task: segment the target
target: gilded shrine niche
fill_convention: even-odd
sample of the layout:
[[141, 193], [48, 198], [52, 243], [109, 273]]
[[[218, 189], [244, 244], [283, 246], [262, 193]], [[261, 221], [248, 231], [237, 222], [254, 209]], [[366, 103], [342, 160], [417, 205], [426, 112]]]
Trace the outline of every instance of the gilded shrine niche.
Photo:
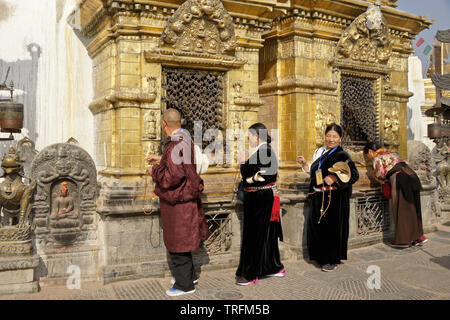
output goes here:
[[[333, 68], [340, 73], [341, 122], [345, 133], [344, 140], [345, 145], [358, 149], [368, 141], [373, 141], [382, 138], [379, 133], [385, 129], [380, 119], [384, 118], [380, 103], [381, 89], [390, 90], [390, 76], [391, 70], [387, 65], [392, 53], [392, 43], [387, 22], [382, 13], [379, 5], [372, 5], [365, 12], [356, 18], [345, 31], [338, 42], [335, 55], [331, 62]], [[396, 128], [388, 128], [390, 137], [396, 134], [391, 132]]]
[[[185, 120], [184, 126], [190, 133], [192, 137], [201, 140], [206, 130], [216, 129], [219, 130], [225, 130], [222, 123], [223, 107], [223, 90], [224, 72], [218, 72], [184, 69], [163, 68], [163, 85], [165, 89], [162, 97], [164, 109], [171, 108], [177, 109]], [[203, 149], [209, 144], [208, 141], [203, 141]], [[195, 136], [201, 134], [200, 138]]]
[[[227, 11], [220, 0], [188, 0], [183, 3], [168, 20], [160, 37], [158, 47], [145, 52], [146, 63], [161, 65], [161, 113], [170, 107], [179, 110], [184, 120], [184, 128], [188, 130], [196, 142], [206, 140], [201, 143], [204, 150], [208, 145], [216, 152], [217, 162], [222, 162], [222, 148], [216, 148], [222, 146], [223, 132], [227, 120], [225, 116], [234, 118], [239, 115], [229, 113], [224, 109], [227, 84], [225, 80], [227, 71], [243, 67], [248, 62], [235, 56], [236, 41], [235, 30], [232, 17]], [[205, 133], [210, 134], [209, 138]]]
[[343, 141], [355, 145], [363, 144], [368, 141], [374, 141], [377, 137], [377, 133], [375, 109], [375, 102], [374, 81], [370, 79], [366, 79], [357, 77], [342, 76], [341, 83], [341, 96], [342, 118], [341, 124], [344, 130], [344, 134]]
[[35, 214], [36, 236], [38, 246], [43, 245], [50, 247], [66, 246], [82, 242], [92, 237], [91, 233], [95, 233], [94, 220], [96, 207], [97, 183], [97, 173], [94, 161], [87, 152], [75, 144], [67, 143], [50, 145], [40, 152], [33, 161], [31, 171], [32, 178], [37, 181], [37, 188], [33, 204], [33, 209]]

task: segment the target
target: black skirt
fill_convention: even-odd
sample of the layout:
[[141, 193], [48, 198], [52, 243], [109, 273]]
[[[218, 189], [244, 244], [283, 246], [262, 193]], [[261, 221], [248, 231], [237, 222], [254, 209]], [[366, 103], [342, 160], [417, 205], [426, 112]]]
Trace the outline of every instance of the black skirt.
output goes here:
[[[338, 264], [347, 259], [347, 246], [349, 234], [350, 193], [348, 188], [343, 190], [333, 190], [331, 197], [331, 204], [324, 217], [318, 223], [320, 216], [320, 211], [322, 204], [322, 193], [318, 192], [310, 196], [309, 201], [310, 209], [307, 225], [307, 243], [309, 259], [317, 261], [320, 265], [331, 264]], [[325, 208], [329, 200], [329, 190], [325, 194]]]
[[281, 222], [271, 221], [270, 220], [274, 198], [272, 189], [266, 189], [253, 192], [245, 192], [244, 197], [244, 207], [243, 228], [241, 245], [240, 262], [235, 276], [246, 278], [248, 280], [253, 280], [257, 277], [277, 273], [283, 269], [284, 267], [280, 260], [280, 254], [278, 244], [278, 239], [282, 240], [282, 233]]

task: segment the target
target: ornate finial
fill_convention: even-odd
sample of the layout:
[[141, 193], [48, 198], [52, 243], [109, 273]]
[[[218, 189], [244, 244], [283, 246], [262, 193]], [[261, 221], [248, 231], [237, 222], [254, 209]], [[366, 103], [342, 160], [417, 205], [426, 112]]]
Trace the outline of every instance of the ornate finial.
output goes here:
[[375, 1], [371, 1], [374, 5], [370, 6], [365, 12], [356, 18], [343, 34], [338, 44], [337, 55], [340, 58], [350, 59], [356, 61], [372, 63], [386, 64], [391, 56], [392, 48], [392, 43], [390, 39], [390, 34], [387, 22], [383, 16], [378, 0], [376, 4]]
[[70, 143], [72, 144], [79, 145], [79, 142], [74, 138], [72, 137], [68, 139], [66, 143]]
[[197, 54], [225, 54], [233, 51], [236, 45], [235, 32], [233, 23], [233, 19], [225, 8], [220, 0], [188, 0], [182, 4], [168, 21], [166, 26], [161, 36], [161, 46], [167, 48], [178, 50], [188, 53]]

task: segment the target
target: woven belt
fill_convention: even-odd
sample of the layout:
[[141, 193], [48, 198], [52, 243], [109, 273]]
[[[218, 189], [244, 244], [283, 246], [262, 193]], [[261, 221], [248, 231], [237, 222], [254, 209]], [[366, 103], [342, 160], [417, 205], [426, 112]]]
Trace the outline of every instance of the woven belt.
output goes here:
[[273, 221], [280, 222], [280, 214], [281, 210], [280, 203], [280, 195], [275, 183], [270, 183], [270, 184], [258, 187], [252, 187], [244, 188], [245, 193], [246, 192], [253, 192], [261, 190], [270, 189], [272, 189], [274, 197], [271, 213], [270, 221]]
[[317, 192], [322, 192], [327, 191], [334, 190], [338, 189], [334, 186], [325, 186], [321, 187], [318, 187], [320, 188], [314, 187], [313, 188], [316, 193]]
[[252, 192], [266, 189], [273, 189], [274, 187], [276, 188], [275, 184], [271, 185], [269, 185], [258, 187], [252, 187], [244, 188], [244, 191], [248, 192]]

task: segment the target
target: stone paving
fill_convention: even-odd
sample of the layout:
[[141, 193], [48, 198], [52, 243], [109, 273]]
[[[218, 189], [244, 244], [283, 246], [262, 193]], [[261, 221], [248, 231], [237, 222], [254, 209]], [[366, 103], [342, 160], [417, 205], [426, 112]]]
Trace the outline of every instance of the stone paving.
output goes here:
[[[304, 260], [284, 262], [287, 273], [287, 277], [261, 279], [257, 284], [243, 287], [234, 284], [234, 269], [227, 269], [202, 272], [194, 294], [174, 298], [166, 296], [165, 292], [170, 286], [170, 278], [154, 278], [117, 282], [105, 285], [97, 284], [82, 284], [81, 290], [71, 290], [61, 286], [43, 287], [39, 293], [29, 294], [1, 295], [0, 299], [11, 300], [131, 300], [287, 300], [310, 300], [315, 299], [332, 300], [426, 300], [431, 299], [450, 300], [450, 226], [440, 226], [438, 231], [426, 235], [431, 240], [422, 247], [412, 247], [404, 249], [394, 249], [385, 244], [379, 244], [349, 251], [347, 260], [336, 271], [328, 273], [323, 272], [316, 266]], [[379, 266], [381, 277], [380, 289], [368, 289], [367, 281], [371, 274], [367, 272], [369, 266]]]

